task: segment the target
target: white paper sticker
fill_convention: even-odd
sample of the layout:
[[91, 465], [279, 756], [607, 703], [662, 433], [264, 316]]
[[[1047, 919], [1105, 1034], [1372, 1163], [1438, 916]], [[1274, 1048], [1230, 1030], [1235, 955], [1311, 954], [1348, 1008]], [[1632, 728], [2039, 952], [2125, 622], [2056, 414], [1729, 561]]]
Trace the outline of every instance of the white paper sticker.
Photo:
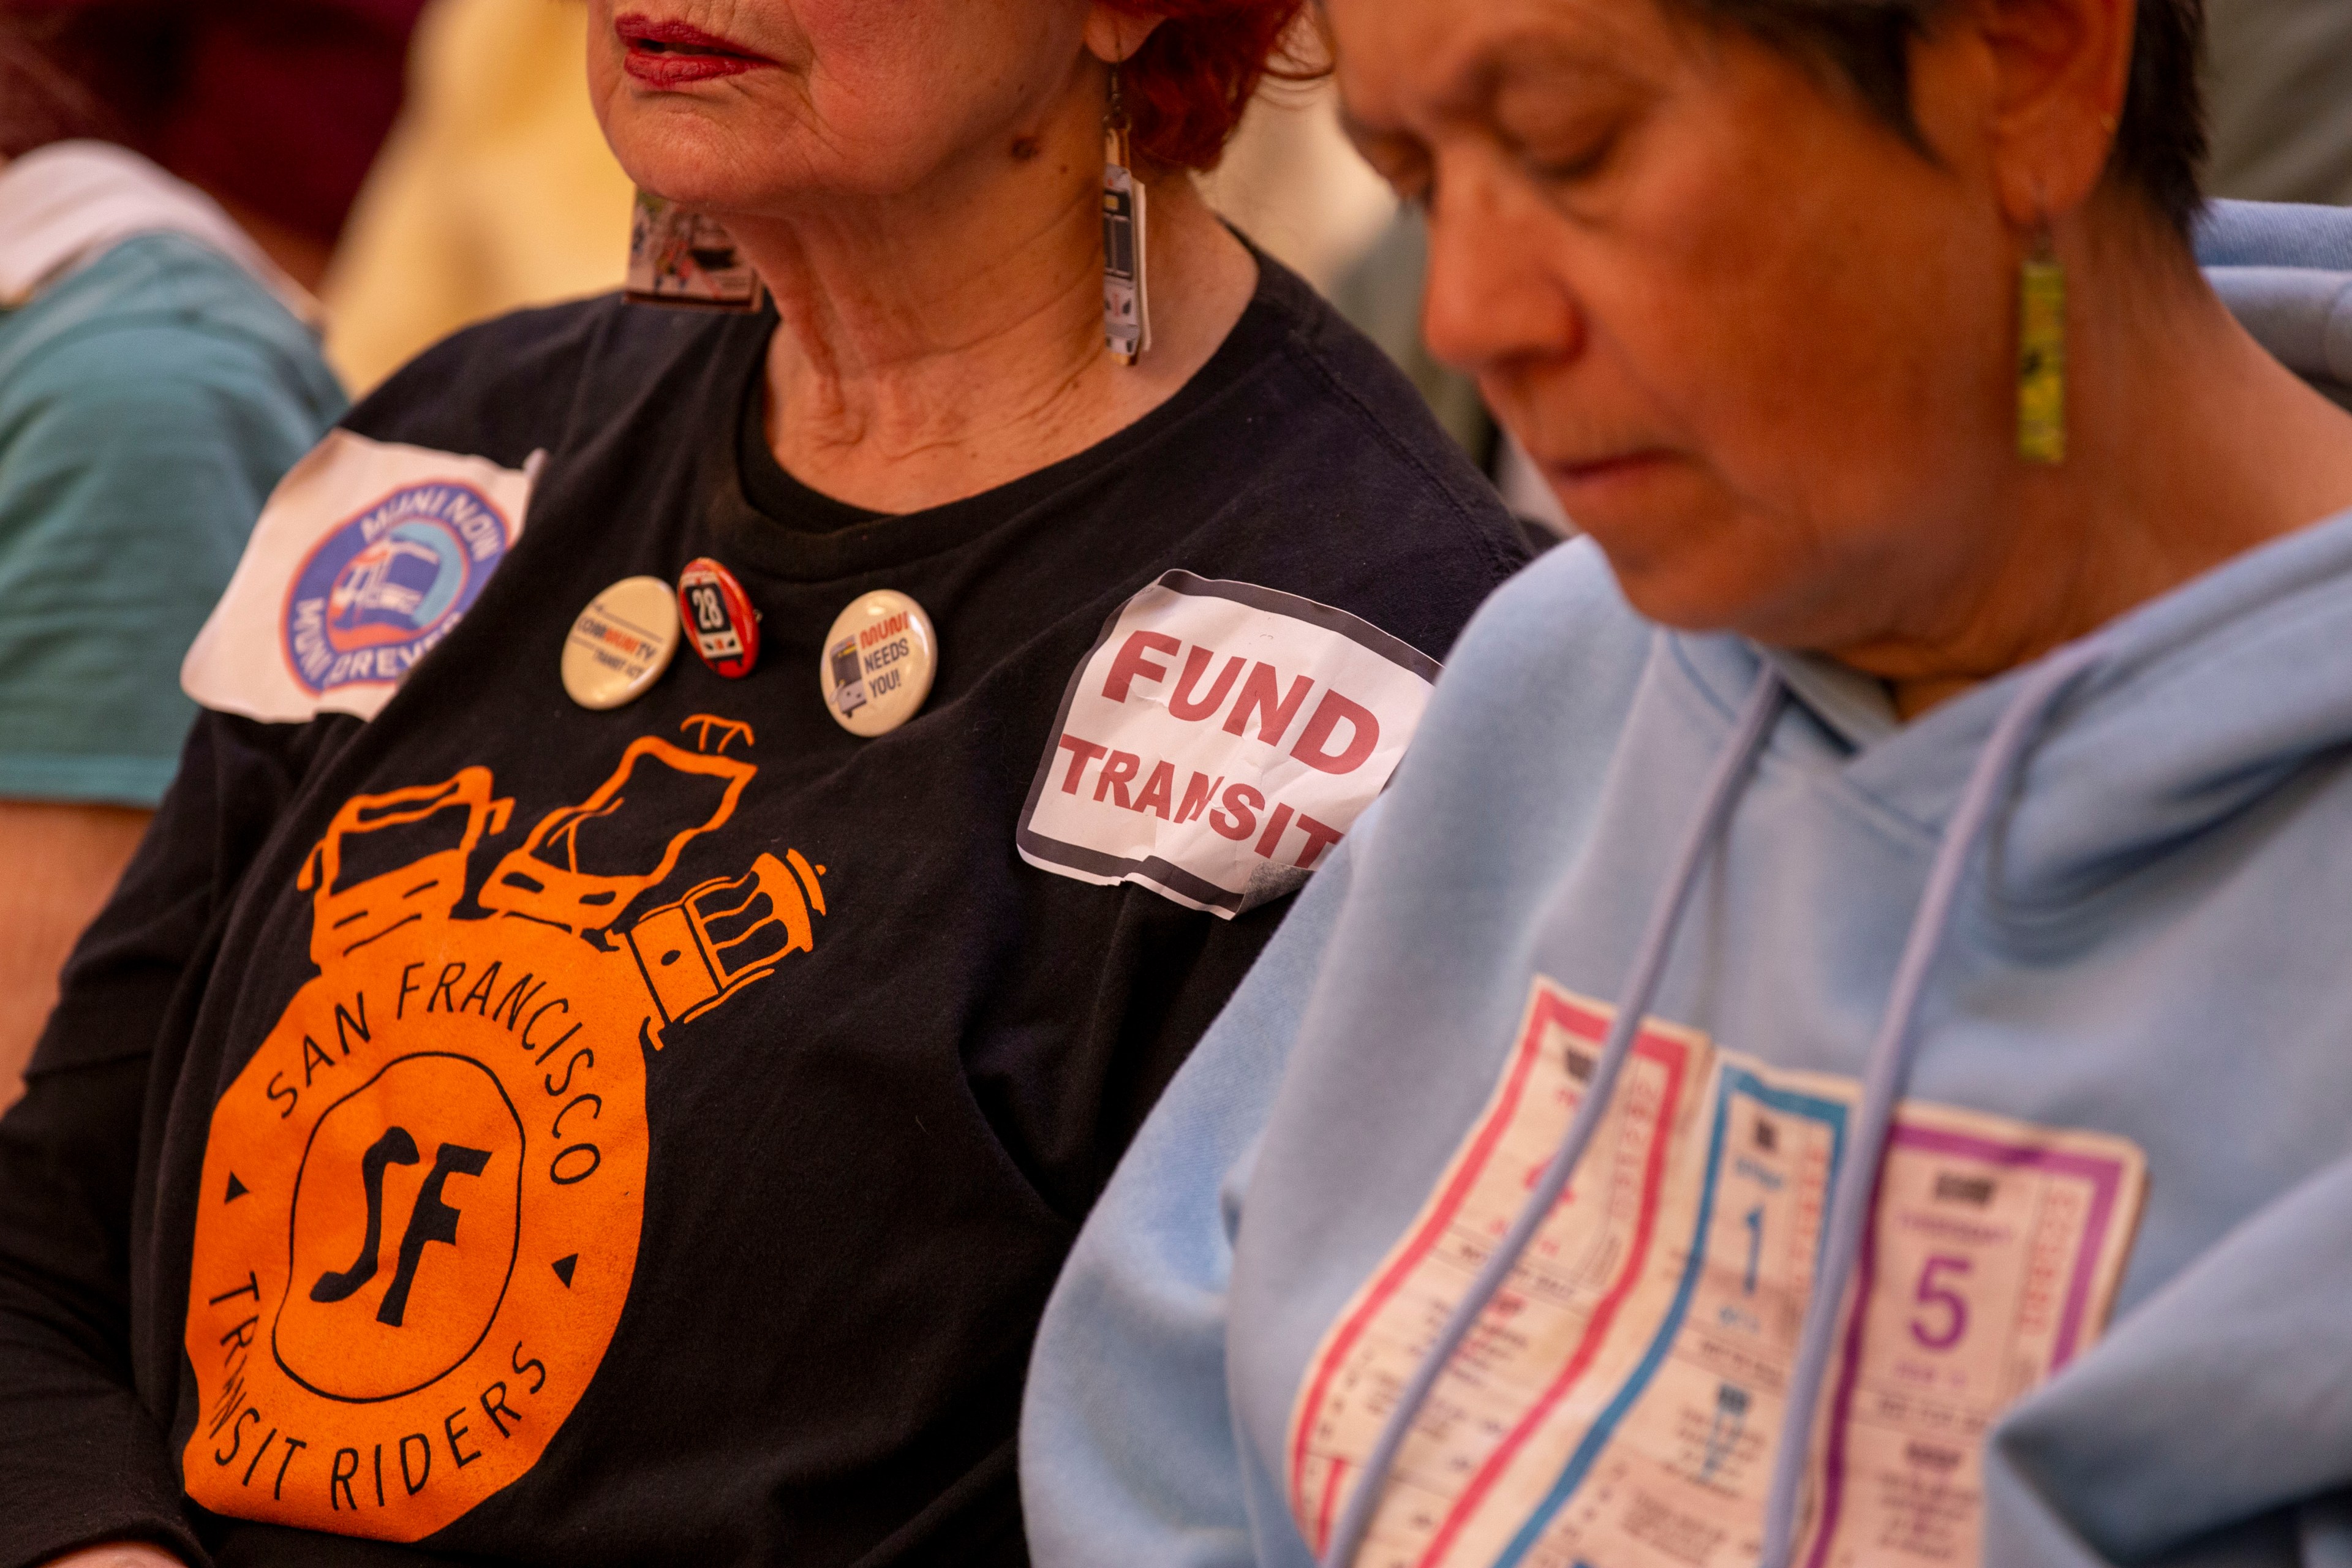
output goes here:
[[1433, 658], [1356, 616], [1296, 595], [1173, 570], [1123, 605], [1074, 677], [1040, 763], [1016, 837], [1022, 858], [1040, 868], [1105, 886], [1130, 880], [1224, 919], [1297, 888], [1385, 785], [1416, 729], [1440, 668]]
[[183, 662], [182, 685], [206, 708], [273, 722], [302, 722], [325, 710], [373, 718], [412, 667], [459, 623], [520, 533], [541, 453], [518, 470], [482, 458], [373, 440], [338, 428], [286, 474], [265, 507], [231, 583]]

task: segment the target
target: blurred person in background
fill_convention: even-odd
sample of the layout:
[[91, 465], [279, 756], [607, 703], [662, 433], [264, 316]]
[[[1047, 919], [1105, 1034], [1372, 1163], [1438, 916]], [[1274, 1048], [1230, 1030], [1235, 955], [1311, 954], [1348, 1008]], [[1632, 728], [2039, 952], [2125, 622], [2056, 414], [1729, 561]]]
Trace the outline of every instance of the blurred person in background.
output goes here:
[[310, 289], [320, 287], [351, 206], [402, 103], [408, 37], [423, 0], [5, 0], [0, 13], [41, 26], [50, 52], [113, 117], [114, 137], [211, 195], [287, 272]]
[[315, 305], [211, 200], [110, 140], [121, 125], [48, 46], [46, 26], [0, 15], [0, 1102], [7, 1101], [55, 994], [55, 974], [73, 939], [102, 903], [168, 784], [195, 707], [177, 684], [181, 658], [229, 577], [266, 494], [344, 406], [311, 331]]
[[400, 116], [359, 195], [320, 292], [331, 313], [325, 343], [329, 361], [356, 395], [362, 395], [429, 344], [458, 329], [513, 310], [613, 290], [624, 282], [633, 189], [600, 131], [580, 68], [589, 18], [584, 5], [489, 0], [435, 0], [420, 16], [411, 47], [407, 92]]
[[142, 856], [75, 955], [26, 1095], [0, 1124], [0, 1561], [367, 1564], [498, 1561], [1015, 1564], [1024, 1561], [1013, 1446], [1030, 1335], [1065, 1249], [1135, 1125], [1411, 740], [1441, 658], [1480, 601], [1526, 559], [1507, 515], [1394, 369], [1299, 279], [1221, 224], [1196, 190], [1301, 9], [1299, 0], [593, 1], [584, 30], [592, 95], [644, 223], [632, 289], [693, 309], [608, 297], [509, 316], [443, 342], [380, 386], [282, 482], [185, 668], [204, 712]]

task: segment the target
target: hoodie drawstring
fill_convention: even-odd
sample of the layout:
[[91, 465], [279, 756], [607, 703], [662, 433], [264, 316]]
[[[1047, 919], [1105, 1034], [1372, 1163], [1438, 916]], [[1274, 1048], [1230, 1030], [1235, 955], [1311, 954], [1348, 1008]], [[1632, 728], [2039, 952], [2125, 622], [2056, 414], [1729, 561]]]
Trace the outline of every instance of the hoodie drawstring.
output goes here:
[[1375, 1515], [1396, 1457], [1432, 1389], [1559, 1199], [1610, 1105], [1619, 1076], [1648, 1012], [1685, 908], [1700, 872], [1780, 710], [1784, 689], [1777, 671], [1768, 663], [1759, 673], [1738, 716], [1733, 739], [1721, 752], [1704, 787], [1701, 807], [1643, 935], [1629, 976], [1583, 1097], [1555, 1155], [1401, 1394], [1386, 1421], [1335, 1526], [1322, 1561], [1323, 1568], [1349, 1568]]
[[2100, 643], [2077, 644], [2051, 657], [2033, 672], [1995, 726], [1973, 768], [1938, 848], [1902, 953], [1881, 1025], [1866, 1060], [1853, 1141], [1835, 1184], [1814, 1283], [1805, 1312], [1769, 1489], [1759, 1568], [1792, 1568], [1815, 1411], [1834, 1344], [1840, 1310], [1854, 1270], [1875, 1197], [1880, 1163], [1914, 1054], [1916, 1016], [1972, 857], [2043, 721], [2074, 681], [2103, 656]]
[[[1867, 1058], [1853, 1140], [1835, 1184], [1774, 1457], [1759, 1568], [1792, 1568], [1814, 1417], [1844, 1297], [1854, 1271], [1889, 1131], [1908, 1077], [1916, 1014], [1972, 857], [2023, 757], [2051, 710], [2105, 650], [2094, 641], [2055, 653], [2035, 670], [1999, 721], [1969, 775], [1934, 862], [1901, 957], [1878, 1033]], [[1647, 926], [1586, 1091], [1550, 1163], [1400, 1395], [1341, 1513], [1321, 1562], [1322, 1568], [1350, 1568], [1375, 1516], [1394, 1461], [1429, 1394], [1551, 1210], [1595, 1134], [1648, 1011], [1691, 892], [1780, 710], [1785, 688], [1769, 662], [1755, 681], [1704, 791], [1702, 806]]]

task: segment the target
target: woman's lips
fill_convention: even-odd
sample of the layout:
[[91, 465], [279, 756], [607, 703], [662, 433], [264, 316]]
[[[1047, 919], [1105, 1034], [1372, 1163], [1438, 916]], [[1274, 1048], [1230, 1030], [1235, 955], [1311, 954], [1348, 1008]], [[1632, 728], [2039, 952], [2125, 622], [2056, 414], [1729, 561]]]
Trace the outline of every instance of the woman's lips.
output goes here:
[[624, 47], [624, 68], [633, 79], [655, 89], [670, 89], [772, 66], [775, 62], [689, 25], [629, 14], [617, 18], [614, 28]]

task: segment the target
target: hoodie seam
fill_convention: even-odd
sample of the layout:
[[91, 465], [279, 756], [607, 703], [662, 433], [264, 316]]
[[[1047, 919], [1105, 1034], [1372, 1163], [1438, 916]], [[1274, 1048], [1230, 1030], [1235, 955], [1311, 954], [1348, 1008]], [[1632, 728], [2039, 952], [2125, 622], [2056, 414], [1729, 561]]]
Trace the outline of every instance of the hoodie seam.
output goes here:
[[[1779, 744], [1779, 723], [1758, 761], [1758, 769], [1772, 766], [1789, 769], [1839, 798], [1864, 824], [1906, 852], [1932, 851], [1940, 839], [1938, 829], [1906, 814], [1854, 782], [1837, 763], [1789, 756]], [[1669, 636], [1664, 638], [1695, 699], [1727, 726], [1734, 717], [1690, 658], [1683, 638]], [[1788, 700], [1794, 704], [1802, 700], [1792, 692]]]
[[[2180, 665], [2190, 662], [2208, 668], [2218, 659], [2232, 659], [2287, 640], [2309, 627], [2342, 616], [2341, 602], [2325, 593], [2311, 593], [2331, 584], [2338, 586], [2348, 573], [2338, 571], [2298, 584], [2289, 595], [2238, 609], [2200, 635], [2171, 639], [2136, 657], [2126, 654], [2105, 665], [2079, 689], [2069, 707], [2107, 700], [2126, 719], [2141, 710], [2153, 694], [2168, 690]], [[2329, 520], [2321, 518], [2306, 527], [2321, 527]]]

